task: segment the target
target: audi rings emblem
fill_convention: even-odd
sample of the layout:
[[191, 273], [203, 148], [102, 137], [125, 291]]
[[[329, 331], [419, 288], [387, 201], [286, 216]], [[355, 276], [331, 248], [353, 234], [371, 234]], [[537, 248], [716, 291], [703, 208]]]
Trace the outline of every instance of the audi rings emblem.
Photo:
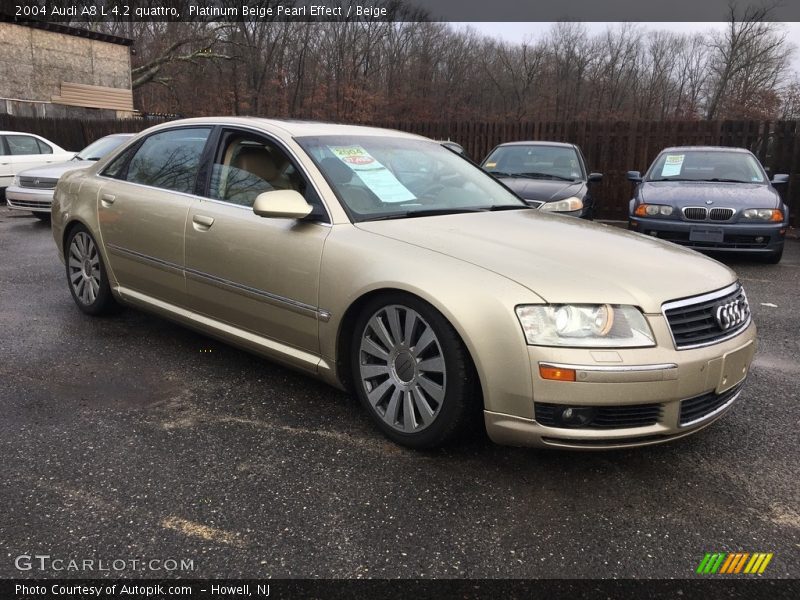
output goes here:
[[733, 301], [718, 305], [715, 311], [715, 317], [719, 326], [724, 332], [740, 325], [746, 321], [749, 315], [749, 307], [746, 300], [742, 298]]

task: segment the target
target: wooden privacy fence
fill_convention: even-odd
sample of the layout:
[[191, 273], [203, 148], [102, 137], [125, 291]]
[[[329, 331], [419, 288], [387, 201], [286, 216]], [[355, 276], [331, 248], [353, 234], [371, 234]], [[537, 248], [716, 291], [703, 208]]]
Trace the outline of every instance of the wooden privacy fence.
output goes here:
[[[460, 143], [474, 160], [481, 161], [495, 145], [505, 142], [524, 140], [544, 140], [576, 143], [584, 150], [590, 170], [604, 173], [603, 183], [597, 185], [596, 196], [599, 201], [599, 218], [626, 220], [628, 202], [631, 197], [632, 185], [624, 177], [628, 170], [644, 171], [662, 148], [677, 145], [717, 145], [749, 148], [772, 173], [787, 173], [791, 175], [789, 184], [780, 191], [789, 207], [793, 226], [800, 226], [800, 121], [604, 121], [540, 122], [418, 122], [392, 121], [372, 124], [424, 135], [433, 139], [451, 140]], [[117, 120], [41, 119], [0, 115], [0, 130], [26, 131], [39, 134], [70, 150], [78, 150], [103, 135], [120, 132], [137, 132], [165, 120], [149, 118]]]

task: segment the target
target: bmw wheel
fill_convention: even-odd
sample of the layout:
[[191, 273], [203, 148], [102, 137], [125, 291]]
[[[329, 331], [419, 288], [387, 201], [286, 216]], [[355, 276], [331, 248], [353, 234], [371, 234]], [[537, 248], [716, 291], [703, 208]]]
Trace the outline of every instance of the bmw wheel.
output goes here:
[[364, 308], [356, 324], [353, 337], [351, 363], [353, 368], [352, 376], [358, 396], [376, 425], [393, 441], [414, 448], [430, 448], [445, 445], [464, 435], [481, 415], [479, 384], [471, 359], [459, 336], [447, 320], [430, 305], [413, 296], [402, 294], [392, 294], [375, 299]]
[[73, 299], [81, 311], [87, 314], [94, 315], [106, 314], [118, 308], [118, 304], [112, 295], [102, 257], [95, 241], [87, 229], [82, 226], [77, 226], [70, 231], [66, 245], [66, 269], [69, 286]]

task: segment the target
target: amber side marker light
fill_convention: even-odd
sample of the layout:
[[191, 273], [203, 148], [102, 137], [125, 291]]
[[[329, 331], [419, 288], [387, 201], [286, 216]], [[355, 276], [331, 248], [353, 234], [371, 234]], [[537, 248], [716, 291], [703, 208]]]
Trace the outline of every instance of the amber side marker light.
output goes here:
[[559, 381], [576, 381], [576, 373], [574, 369], [560, 368], [547, 365], [541, 365], [540, 363], [539, 368], [540, 376], [544, 379]]

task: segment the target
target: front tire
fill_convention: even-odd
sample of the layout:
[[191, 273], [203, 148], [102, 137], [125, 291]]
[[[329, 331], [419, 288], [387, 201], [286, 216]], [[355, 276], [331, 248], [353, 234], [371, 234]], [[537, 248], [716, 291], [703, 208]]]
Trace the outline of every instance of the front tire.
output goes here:
[[86, 228], [80, 225], [73, 228], [70, 232], [67, 239], [65, 256], [67, 279], [73, 299], [80, 310], [88, 315], [100, 315], [115, 312], [119, 307], [111, 292], [106, 271], [101, 254], [94, 239]]
[[440, 313], [422, 300], [408, 294], [396, 293], [375, 298], [364, 307], [355, 325], [351, 347], [352, 376], [357, 395], [375, 424], [389, 438], [399, 444], [417, 449], [441, 447], [464, 436], [477, 422], [480, 415], [480, 387], [471, 358], [456, 331]]
[[781, 261], [783, 253], [783, 247], [779, 250], [771, 253], [767, 255], [762, 257], [763, 262], [770, 264], [777, 264]]

